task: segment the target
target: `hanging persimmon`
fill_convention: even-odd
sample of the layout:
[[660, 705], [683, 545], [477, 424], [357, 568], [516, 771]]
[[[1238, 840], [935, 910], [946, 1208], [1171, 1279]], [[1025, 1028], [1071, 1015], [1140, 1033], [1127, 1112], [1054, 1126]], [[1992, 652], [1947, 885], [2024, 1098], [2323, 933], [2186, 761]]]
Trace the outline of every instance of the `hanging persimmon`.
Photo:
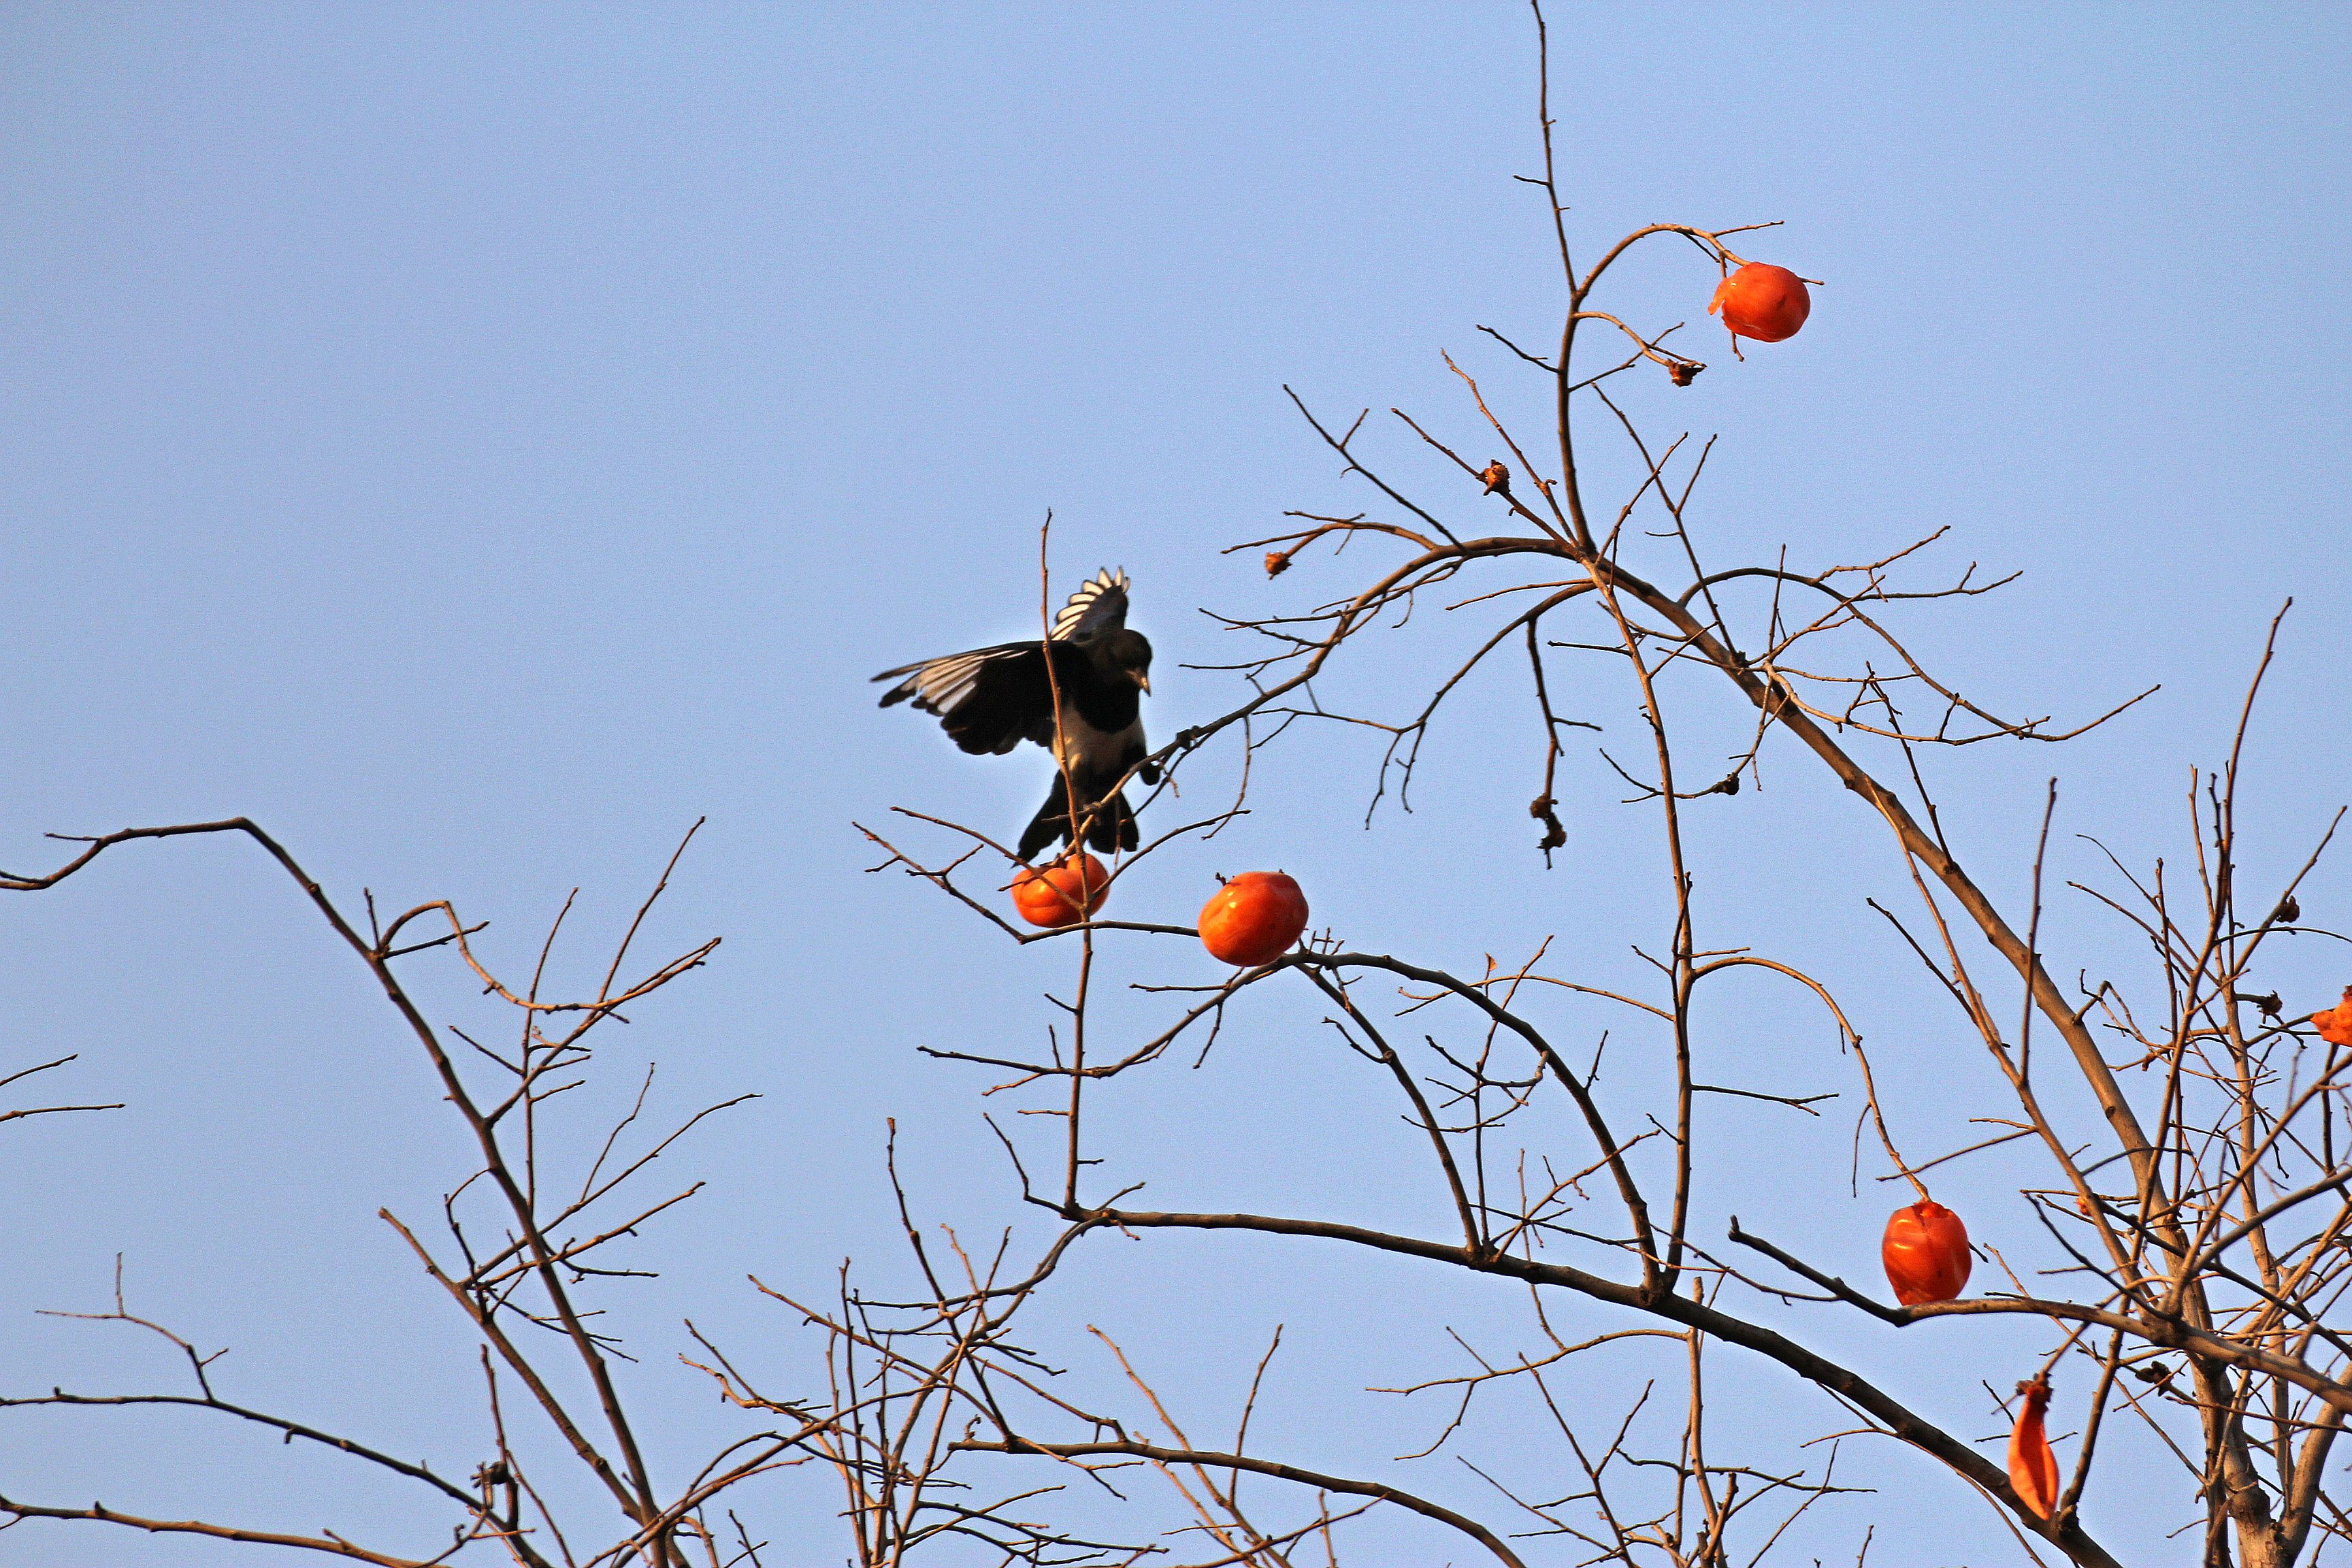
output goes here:
[[2342, 1001], [2335, 1007], [2313, 1014], [2310, 1021], [2324, 1041], [2337, 1046], [2352, 1046], [2352, 986], [2347, 986]]
[[1972, 1263], [1966, 1226], [1955, 1212], [1924, 1197], [1919, 1203], [1895, 1211], [1886, 1225], [1881, 1253], [1886, 1276], [1898, 1301], [1906, 1307], [1956, 1299], [1969, 1279]]
[[1735, 334], [1767, 342], [1780, 342], [1797, 333], [1810, 314], [1810, 294], [1803, 280], [1788, 268], [1763, 263], [1748, 263], [1722, 279], [1709, 304], [1708, 314], [1720, 314], [1726, 326]]
[[2052, 1390], [2045, 1375], [2039, 1375], [2016, 1386], [2024, 1401], [2011, 1435], [2008, 1453], [2008, 1476], [2022, 1504], [2038, 1518], [2048, 1520], [2056, 1507], [2058, 1480], [2056, 1458], [2044, 1432], [2045, 1412]]
[[1245, 967], [1266, 963], [1287, 951], [1306, 930], [1309, 909], [1298, 883], [1283, 872], [1244, 872], [1229, 879], [1204, 905], [1198, 922], [1198, 933], [1208, 951], [1223, 963]]
[[1075, 853], [1043, 868], [1024, 867], [1015, 874], [1012, 885], [1013, 900], [1020, 915], [1032, 924], [1047, 928], [1062, 928], [1091, 916], [1101, 908], [1108, 896], [1108, 871], [1093, 855]]

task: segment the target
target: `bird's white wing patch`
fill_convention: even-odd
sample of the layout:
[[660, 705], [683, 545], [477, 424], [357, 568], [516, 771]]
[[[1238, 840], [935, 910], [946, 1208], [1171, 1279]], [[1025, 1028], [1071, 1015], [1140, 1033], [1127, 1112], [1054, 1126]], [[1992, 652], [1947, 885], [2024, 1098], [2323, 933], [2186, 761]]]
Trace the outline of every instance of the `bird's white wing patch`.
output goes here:
[[1129, 598], [1129, 580], [1123, 570], [1105, 567], [1074, 592], [1055, 618], [1050, 635], [1055, 639], [1082, 637], [1123, 626]]

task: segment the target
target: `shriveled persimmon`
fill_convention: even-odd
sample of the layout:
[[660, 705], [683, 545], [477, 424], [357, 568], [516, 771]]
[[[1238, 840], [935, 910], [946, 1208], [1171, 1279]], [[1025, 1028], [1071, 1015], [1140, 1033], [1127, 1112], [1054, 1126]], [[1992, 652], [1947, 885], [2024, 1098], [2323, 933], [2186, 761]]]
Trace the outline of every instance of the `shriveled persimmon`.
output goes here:
[[1308, 918], [1308, 905], [1297, 883], [1286, 874], [1278, 872], [1244, 872], [1229, 879], [1204, 905], [1197, 926], [1201, 939], [1211, 954], [1225, 963], [1246, 967], [1268, 963], [1288, 950], [1305, 931]]
[[2059, 1496], [2056, 1458], [2044, 1433], [2045, 1412], [2052, 1391], [2045, 1376], [2039, 1375], [2016, 1386], [2024, 1401], [2012, 1432], [2008, 1451], [2008, 1472], [2011, 1483], [2026, 1507], [2040, 1519], [2050, 1519]]
[[1074, 854], [1044, 868], [1023, 867], [1013, 879], [1012, 894], [1016, 910], [1028, 923], [1051, 929], [1071, 925], [1098, 911], [1108, 896], [1108, 872], [1102, 863], [1090, 854]]
[[1886, 1226], [1882, 1245], [1883, 1265], [1899, 1303], [1911, 1306], [1956, 1299], [1964, 1289], [1973, 1267], [1966, 1227], [1958, 1214], [1931, 1200], [1926, 1199], [1893, 1213]]
[[1810, 294], [1803, 280], [1788, 268], [1763, 263], [1748, 263], [1723, 279], [1709, 303], [1708, 314], [1719, 314], [1727, 327], [1735, 334], [1767, 342], [1780, 342], [1796, 334], [1810, 315]]
[[2342, 999], [2336, 1006], [2313, 1014], [2310, 1021], [2323, 1040], [2333, 1045], [2352, 1046], [2352, 986], [2347, 986]]

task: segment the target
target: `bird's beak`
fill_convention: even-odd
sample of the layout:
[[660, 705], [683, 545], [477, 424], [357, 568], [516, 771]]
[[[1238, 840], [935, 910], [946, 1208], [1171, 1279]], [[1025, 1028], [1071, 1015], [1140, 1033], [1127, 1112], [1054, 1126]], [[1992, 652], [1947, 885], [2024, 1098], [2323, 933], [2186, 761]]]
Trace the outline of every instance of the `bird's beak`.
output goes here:
[[1147, 671], [1139, 670], [1134, 673], [1134, 679], [1143, 692], [1149, 694], [1150, 690], [1150, 684]]

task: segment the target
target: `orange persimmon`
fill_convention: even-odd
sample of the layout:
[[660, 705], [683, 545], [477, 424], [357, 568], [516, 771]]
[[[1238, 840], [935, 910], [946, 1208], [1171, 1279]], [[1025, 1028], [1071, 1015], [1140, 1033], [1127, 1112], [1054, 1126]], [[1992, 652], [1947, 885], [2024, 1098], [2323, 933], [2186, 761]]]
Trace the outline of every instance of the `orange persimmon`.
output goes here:
[[2336, 1046], [2352, 1046], [2352, 986], [2347, 986], [2341, 1002], [2336, 1007], [2315, 1013], [2310, 1021], [2324, 1041]]
[[1966, 1226], [1956, 1213], [1930, 1200], [1926, 1199], [1893, 1213], [1885, 1228], [1881, 1250], [1885, 1270], [1899, 1303], [1907, 1306], [1953, 1300], [1965, 1289], [1972, 1266]]
[[1780, 342], [1797, 333], [1810, 314], [1810, 294], [1802, 279], [1787, 268], [1762, 263], [1748, 263], [1722, 279], [1708, 307], [1708, 314], [1720, 314], [1726, 326], [1735, 334], [1767, 342]]
[[2040, 1375], [2016, 1386], [2024, 1402], [2011, 1434], [2008, 1453], [2008, 1473], [2011, 1483], [2028, 1510], [2040, 1518], [2049, 1520], [2057, 1501], [2058, 1479], [2056, 1458], [2044, 1433], [2045, 1412], [2051, 1392], [2046, 1376]]
[[1226, 963], [1244, 967], [1268, 963], [1288, 950], [1306, 930], [1309, 909], [1298, 884], [1284, 872], [1243, 872], [1226, 882], [1202, 909], [1197, 926], [1201, 939], [1213, 956]]
[[1060, 928], [1094, 915], [1108, 897], [1108, 872], [1095, 856], [1075, 853], [1041, 869], [1024, 866], [1014, 876], [1011, 890], [1016, 910], [1029, 923], [1046, 928]]

